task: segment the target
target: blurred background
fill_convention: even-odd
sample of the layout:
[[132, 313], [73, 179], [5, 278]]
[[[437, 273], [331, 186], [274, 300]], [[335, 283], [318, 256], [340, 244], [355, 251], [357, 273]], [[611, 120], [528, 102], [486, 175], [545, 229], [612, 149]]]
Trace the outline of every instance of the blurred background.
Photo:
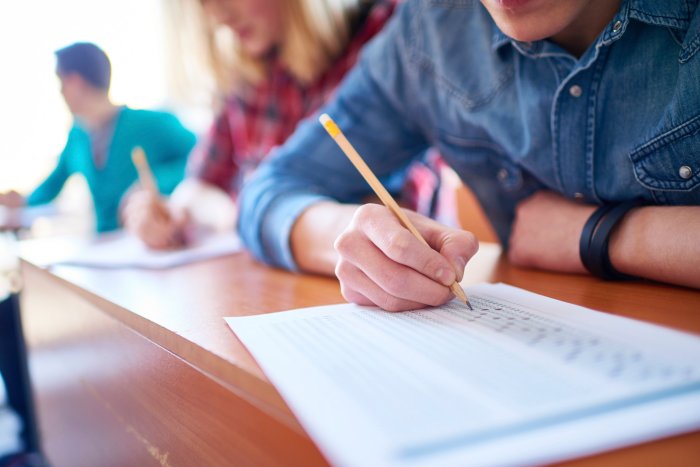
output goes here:
[[[61, 97], [59, 82], [55, 74], [55, 51], [74, 42], [83, 41], [93, 42], [105, 50], [112, 62], [112, 80], [111, 97], [118, 104], [125, 104], [133, 108], [166, 109], [175, 112], [183, 123], [198, 134], [205, 128], [211, 116], [206, 95], [206, 79], [198, 84], [199, 94], [185, 96], [181, 91], [183, 65], [173, 58], [174, 30], [182, 19], [173, 17], [182, 14], [181, 0], [122, 0], [118, 2], [97, 2], [90, 0], [39, 0], [30, 2], [1, 2], [0, 7], [0, 55], [2, 59], [0, 81], [0, 193], [12, 188], [26, 194], [48, 175], [65, 143], [71, 123], [71, 116]], [[63, 224], [56, 224], [49, 215], [35, 224], [33, 235], [49, 234], [51, 230], [90, 231], [92, 223], [89, 195], [83, 177], [72, 177], [54, 207], [62, 212]]]
[[[183, 20], [183, 0], [122, 0], [115, 2], [87, 0], [36, 0], [31, 2], [0, 2], [0, 193], [13, 189], [27, 194], [52, 171], [65, 144], [73, 119], [60, 94], [60, 83], [55, 73], [55, 51], [75, 42], [93, 42], [105, 50], [112, 62], [111, 98], [116, 103], [136, 108], [169, 110], [175, 113], [185, 125], [200, 134], [209, 123], [211, 116], [209, 91], [214, 85], [204, 77], [194, 86], [183, 85], [183, 78], [190, 80], [206, 68], [193, 66], [189, 72], [175, 48], [182, 46], [182, 39], [175, 34]], [[18, 291], [18, 262], [12, 237], [0, 233], [0, 357], [4, 358], [2, 368], [11, 372], [0, 376], [0, 465], [42, 465], [41, 461], [30, 457], [14, 458], [16, 452], [33, 450], [36, 440], [26, 439], [31, 418], [22, 404], [12, 404], [10, 389], [22, 400], [27, 390], [26, 379], [26, 360], [16, 352], [24, 345], [14, 341], [22, 336], [12, 329], [18, 326], [18, 296], [12, 294]], [[33, 208], [31, 236], [38, 236], [93, 232], [93, 213], [88, 189], [83, 177], [72, 177], [56, 202], [47, 207]], [[45, 326], [54, 326], [66, 323], [45, 316], [37, 320]], [[36, 333], [27, 337], [31, 342], [41, 341], [41, 324]], [[36, 354], [32, 365], [42, 365], [42, 354]], [[46, 384], [60, 387], [60, 378]], [[42, 303], [41, 308], [52, 310], [51, 303]], [[196, 93], [182, 91], [196, 88]]]

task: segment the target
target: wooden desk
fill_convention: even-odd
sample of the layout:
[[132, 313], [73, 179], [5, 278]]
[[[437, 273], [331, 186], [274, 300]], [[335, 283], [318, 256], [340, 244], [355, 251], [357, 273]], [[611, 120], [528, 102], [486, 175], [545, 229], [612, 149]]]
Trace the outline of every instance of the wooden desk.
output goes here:
[[[325, 465], [324, 459], [249, 354], [222, 320], [224, 316], [256, 314], [343, 301], [335, 279], [293, 274], [259, 265], [246, 252], [234, 256], [165, 271], [101, 270], [62, 266], [46, 271], [24, 261], [25, 288], [23, 306], [40, 422], [47, 456], [56, 466], [193, 465]], [[466, 282], [501, 281], [568, 302], [700, 334], [700, 292], [656, 284], [636, 283], [604, 283], [590, 277], [559, 275], [510, 267], [494, 245], [485, 245], [468, 269]], [[700, 462], [700, 431], [570, 462], [574, 465], [639, 465], [643, 464], [696, 465]], [[43, 318], [50, 315], [55, 323], [47, 327]]]

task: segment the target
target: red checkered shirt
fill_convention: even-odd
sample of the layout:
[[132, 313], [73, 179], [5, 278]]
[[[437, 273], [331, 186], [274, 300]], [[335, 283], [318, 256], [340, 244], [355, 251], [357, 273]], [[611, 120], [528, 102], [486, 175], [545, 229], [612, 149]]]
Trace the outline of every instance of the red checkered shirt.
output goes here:
[[[300, 121], [315, 112], [333, 94], [341, 80], [356, 62], [362, 47], [381, 30], [395, 9], [396, 0], [381, 0], [374, 3], [343, 53], [319, 79], [309, 85], [302, 85], [277, 61], [271, 62], [267, 78], [244, 96], [238, 95], [230, 96], [207, 134], [194, 151], [189, 163], [188, 174], [220, 188], [236, 198], [244, 181], [271, 151], [275, 147], [282, 144], [293, 132]], [[429, 160], [426, 165], [415, 165], [410, 172], [404, 192], [403, 204], [429, 215], [434, 214], [436, 181], [439, 166]]]

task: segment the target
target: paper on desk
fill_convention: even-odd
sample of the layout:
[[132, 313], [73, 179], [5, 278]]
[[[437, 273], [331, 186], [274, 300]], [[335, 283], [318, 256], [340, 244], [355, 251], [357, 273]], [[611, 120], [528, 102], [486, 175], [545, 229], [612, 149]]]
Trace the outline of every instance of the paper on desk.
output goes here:
[[[175, 250], [158, 251], [149, 249], [137, 238], [126, 232], [117, 232], [101, 235], [89, 241], [42, 239], [28, 241], [20, 251], [21, 257], [27, 257], [26, 250], [32, 251], [29, 260], [41, 265], [64, 264], [105, 268], [118, 268], [127, 267], [157, 269], [167, 268], [227, 255], [240, 251], [242, 247], [239, 238], [233, 233], [223, 233], [219, 234], [203, 233], [197, 235], [187, 247]], [[25, 246], [31, 245], [30, 249]]]
[[323, 452], [334, 465], [381, 466], [490, 465], [529, 464], [555, 461], [700, 428], [700, 338], [655, 326], [579, 307], [501, 284], [469, 287], [468, 291], [474, 312], [455, 301], [437, 309], [398, 313], [346, 304], [246, 317], [226, 318], [228, 324], [244, 343]]

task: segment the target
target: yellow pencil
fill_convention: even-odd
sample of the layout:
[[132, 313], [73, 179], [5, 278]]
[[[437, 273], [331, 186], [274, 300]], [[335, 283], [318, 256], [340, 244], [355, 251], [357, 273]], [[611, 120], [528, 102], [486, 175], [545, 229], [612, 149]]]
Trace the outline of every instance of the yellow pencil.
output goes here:
[[[383, 203], [414, 236], [425, 245], [429, 246], [425, 239], [410, 221], [404, 212], [374, 174], [344, 135], [335, 122], [327, 114], [323, 114], [319, 117], [319, 121], [360, 173]], [[450, 288], [456, 297], [461, 300], [471, 309], [473, 309], [462, 287], [456, 281], [451, 284]]]
[[160, 194], [156, 183], [145, 154], [144, 150], [139, 145], [133, 148], [131, 155], [132, 160], [137, 171], [140, 182], [144, 188], [150, 192], [154, 199], [158, 199]]
[[[153, 174], [147, 160], [145, 152], [139, 145], [133, 148], [131, 155], [133, 164], [136, 168], [141, 185], [149, 192], [157, 208], [157, 215], [172, 223], [172, 220], [167, 207], [160, 196], [160, 192]], [[170, 239], [169, 245], [172, 247], [186, 245], [187, 239], [183, 231], [177, 230]]]

